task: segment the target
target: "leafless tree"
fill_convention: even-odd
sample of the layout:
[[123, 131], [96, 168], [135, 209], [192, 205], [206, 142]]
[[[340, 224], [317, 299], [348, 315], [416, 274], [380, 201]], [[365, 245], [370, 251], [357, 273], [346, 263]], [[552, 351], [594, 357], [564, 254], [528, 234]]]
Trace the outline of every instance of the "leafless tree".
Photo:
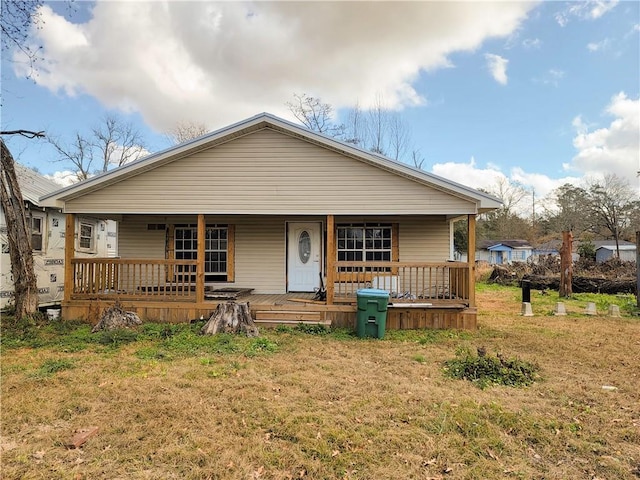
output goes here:
[[501, 209], [505, 214], [510, 215], [515, 214], [517, 208], [525, 197], [529, 196], [529, 191], [516, 182], [510, 182], [506, 177], [499, 177], [489, 192], [502, 201], [502, 205]]
[[333, 107], [327, 103], [323, 103], [320, 98], [312, 97], [305, 94], [294, 94], [294, 101], [285, 103], [296, 119], [309, 129], [316, 132], [326, 134], [335, 137], [339, 137], [343, 135], [344, 131], [344, 126], [333, 123]]
[[200, 137], [206, 134], [210, 131], [205, 124], [196, 122], [184, 121], [177, 124], [170, 130], [166, 132], [166, 135], [173, 144], [180, 144]]
[[[10, 260], [14, 286], [15, 318], [19, 319], [36, 314], [38, 310], [38, 297], [37, 278], [35, 273], [31, 241], [31, 229], [27, 221], [25, 205], [15, 170], [15, 161], [4, 140], [0, 138], [0, 160], [1, 166], [0, 175], [1, 179], [0, 200], [6, 223]], [[32, 138], [44, 136], [42, 132], [34, 132], [23, 130], [0, 132], [3, 135], [18, 134]]]
[[422, 169], [425, 159], [421, 154], [419, 149], [413, 149], [411, 155], [412, 162], [415, 167], [419, 169]]
[[[6, 221], [12, 273], [14, 284], [15, 317], [20, 318], [36, 314], [38, 307], [38, 292], [31, 245], [31, 229], [27, 221], [25, 206], [15, 170], [15, 162], [12, 154], [2, 138], [0, 139], [0, 202]], [[0, 35], [3, 54], [9, 55], [17, 50], [25, 56], [33, 71], [40, 47], [34, 47], [28, 43], [30, 27], [43, 28], [39, 8], [44, 4], [43, 0], [3, 0], [0, 4]], [[30, 138], [44, 137], [44, 133], [27, 130], [13, 130], [9, 131], [1, 131], [0, 135], [20, 135]]]
[[363, 146], [365, 140], [366, 128], [363, 112], [357, 101], [355, 106], [348, 111], [347, 122], [345, 126], [344, 141], [359, 146]]
[[410, 131], [408, 127], [401, 117], [396, 111], [388, 117], [389, 135], [389, 157], [399, 160], [404, 157], [410, 145]]
[[324, 103], [318, 98], [294, 94], [295, 102], [286, 102], [287, 107], [303, 125], [312, 130], [329, 135], [367, 150], [402, 161], [414, 161], [414, 165], [421, 167], [424, 160], [415, 150], [412, 159], [406, 159], [411, 143], [411, 137], [410, 130], [397, 112], [393, 112], [385, 106], [384, 99], [379, 95], [376, 99], [374, 106], [368, 110], [363, 110], [357, 101], [354, 107], [346, 111], [347, 124], [335, 124], [333, 118], [333, 108], [330, 104]]
[[377, 96], [375, 104], [368, 112], [367, 126], [368, 136], [368, 149], [373, 152], [383, 155], [386, 155], [386, 137], [389, 132], [389, 111], [385, 106], [381, 96]]
[[631, 222], [640, 208], [640, 199], [637, 192], [633, 189], [628, 181], [614, 174], [606, 174], [603, 180], [592, 180], [588, 182], [589, 209], [595, 221], [594, 228], [603, 230], [612, 236], [616, 244], [616, 256], [620, 258], [619, 242], [625, 230], [631, 226]]
[[70, 164], [75, 171], [79, 181], [85, 180], [93, 174], [106, 172], [112, 167], [118, 167], [142, 157], [147, 153], [141, 133], [130, 123], [112, 115], [107, 115], [101, 123], [93, 128], [89, 136], [76, 132], [72, 143], [64, 143], [58, 138], [49, 135], [48, 140], [58, 153], [60, 161]]
[[487, 192], [502, 200], [502, 205], [499, 209], [481, 215], [479, 225], [479, 238], [490, 239], [506, 239], [521, 238], [530, 239], [533, 234], [530, 223], [518, 215], [518, 208], [524, 198], [528, 196], [529, 192], [523, 187], [517, 183], [511, 182], [506, 177], [501, 177], [495, 183], [491, 189]]
[[32, 46], [27, 42], [30, 28], [32, 26], [41, 27], [41, 16], [39, 12], [39, 7], [43, 5], [43, 0], [3, 0], [1, 3], [0, 26], [1, 30], [2, 51], [7, 52], [17, 49], [23, 54], [30, 64], [32, 71], [37, 57], [38, 51], [42, 48]]

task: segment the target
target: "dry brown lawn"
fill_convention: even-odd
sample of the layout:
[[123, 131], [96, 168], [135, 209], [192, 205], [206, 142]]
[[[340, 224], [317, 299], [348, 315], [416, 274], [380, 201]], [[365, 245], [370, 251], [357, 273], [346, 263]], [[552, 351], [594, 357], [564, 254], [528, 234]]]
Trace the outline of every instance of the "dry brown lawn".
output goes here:
[[[89, 347], [79, 351], [54, 345], [36, 348], [2, 347], [2, 416], [1, 463], [3, 479], [602, 479], [619, 480], [640, 478], [640, 320], [636, 317], [614, 318], [579, 315], [522, 317], [512, 291], [479, 293], [480, 329], [475, 332], [389, 332], [385, 340], [359, 339], [344, 334], [318, 335], [275, 331], [263, 332], [267, 347], [277, 345], [277, 351], [177, 354], [162, 350], [160, 341], [140, 340], [117, 348]], [[542, 380], [526, 388], [492, 387], [482, 390], [467, 381], [450, 379], [443, 374], [443, 361], [453, 358], [458, 347], [479, 348], [539, 364]], [[77, 429], [97, 425], [100, 431], [77, 450], [64, 446]]]

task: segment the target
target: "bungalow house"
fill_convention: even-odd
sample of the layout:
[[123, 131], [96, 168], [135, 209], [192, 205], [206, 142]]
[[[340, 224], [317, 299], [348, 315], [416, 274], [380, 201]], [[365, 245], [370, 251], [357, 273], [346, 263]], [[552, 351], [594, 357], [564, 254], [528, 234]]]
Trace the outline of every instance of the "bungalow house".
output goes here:
[[485, 261], [492, 265], [497, 264], [509, 264], [518, 261], [522, 262], [527, 260], [534, 252], [534, 247], [525, 240], [516, 239], [514, 240], [486, 240], [479, 243], [476, 253], [476, 261]]
[[[82, 318], [95, 323], [100, 312], [117, 300], [127, 309], [137, 312], [143, 320], [179, 322], [208, 316], [225, 297], [248, 301], [255, 320], [267, 323], [310, 321], [331, 323], [336, 326], [355, 326], [357, 289], [371, 287], [389, 290], [393, 305], [387, 316], [387, 328], [475, 328], [476, 322], [474, 263], [452, 262], [453, 220], [466, 217], [469, 225], [469, 252], [475, 252], [475, 215], [500, 207], [499, 201], [492, 196], [314, 132], [271, 115], [264, 113], [42, 197], [42, 204], [62, 209], [67, 217], [64, 300], [62, 318]], [[119, 258], [78, 258], [77, 218], [86, 215], [119, 221]], [[326, 286], [326, 299], [320, 301], [316, 291]]]
[[[39, 197], [60, 190], [60, 185], [50, 180], [31, 169], [16, 163], [15, 170], [25, 204], [28, 224], [31, 228], [31, 243], [34, 261], [34, 268], [37, 279], [39, 306], [44, 307], [60, 305], [64, 295], [65, 223], [66, 215], [57, 208], [46, 207], [39, 203]], [[82, 239], [75, 254], [80, 257], [116, 257], [116, 232], [117, 226], [115, 222], [100, 220], [92, 216], [76, 216], [76, 230], [80, 230]], [[4, 212], [0, 209], [0, 309], [6, 309], [11, 305], [14, 294], [14, 288]]]

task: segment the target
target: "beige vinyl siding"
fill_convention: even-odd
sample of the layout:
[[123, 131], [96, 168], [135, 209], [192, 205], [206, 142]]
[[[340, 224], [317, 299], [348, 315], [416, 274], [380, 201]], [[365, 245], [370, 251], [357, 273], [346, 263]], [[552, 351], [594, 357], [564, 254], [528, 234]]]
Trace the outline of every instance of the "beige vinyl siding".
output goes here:
[[119, 253], [121, 258], [128, 259], [165, 259], [165, 251], [166, 235], [165, 230], [148, 230], [147, 224], [152, 224], [165, 223], [165, 218], [151, 217], [125, 216], [119, 224]]
[[400, 230], [399, 234], [400, 240], [399, 246], [400, 252], [400, 261], [409, 262], [443, 262], [450, 259], [450, 250], [449, 233], [450, 223], [443, 217], [410, 217], [402, 220], [400, 224]]
[[67, 200], [65, 207], [66, 212], [94, 213], [99, 212], [174, 214], [187, 213], [222, 214], [457, 214], [475, 213], [476, 204], [306, 141], [267, 128], [251, 134], [164, 165], [75, 199]]
[[[441, 263], [447, 261], [450, 257], [450, 249], [449, 234], [450, 222], [444, 217], [426, 217], [420, 218], [413, 217], [404, 219], [400, 226], [400, 261], [409, 262], [418, 262]], [[443, 269], [404, 271], [402, 276], [398, 278], [399, 292], [411, 291], [421, 297], [431, 298], [447, 293], [449, 286], [449, 274]]]
[[272, 218], [250, 217], [236, 223], [235, 261], [236, 271], [236, 280], [233, 285], [240, 288], [253, 288], [255, 293], [286, 293], [286, 253], [285, 244], [286, 238], [285, 219], [280, 217]]

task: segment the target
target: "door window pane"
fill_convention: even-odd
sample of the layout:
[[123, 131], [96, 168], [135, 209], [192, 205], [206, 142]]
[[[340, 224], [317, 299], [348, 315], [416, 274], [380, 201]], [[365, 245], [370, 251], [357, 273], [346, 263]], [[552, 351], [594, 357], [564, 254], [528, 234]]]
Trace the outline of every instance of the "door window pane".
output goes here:
[[300, 235], [298, 241], [298, 248], [299, 258], [302, 264], [306, 264], [309, 260], [311, 253], [311, 237], [307, 231], [303, 231]]

